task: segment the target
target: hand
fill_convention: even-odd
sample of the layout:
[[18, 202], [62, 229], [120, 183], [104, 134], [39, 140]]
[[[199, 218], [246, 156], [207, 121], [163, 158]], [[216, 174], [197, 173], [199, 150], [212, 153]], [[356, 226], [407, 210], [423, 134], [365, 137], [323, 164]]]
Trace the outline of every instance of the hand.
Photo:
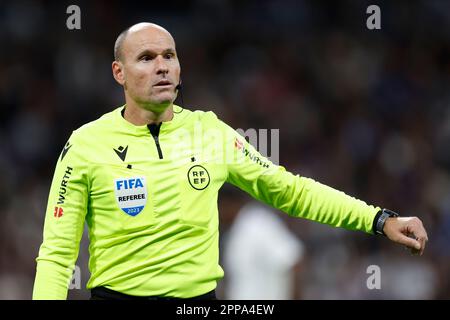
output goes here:
[[417, 255], [422, 255], [424, 251], [426, 243], [428, 239], [426, 231], [420, 219], [416, 217], [392, 217], [387, 219], [384, 226], [383, 231], [389, 239], [397, 243], [402, 244], [409, 248], [410, 248], [412, 254]]

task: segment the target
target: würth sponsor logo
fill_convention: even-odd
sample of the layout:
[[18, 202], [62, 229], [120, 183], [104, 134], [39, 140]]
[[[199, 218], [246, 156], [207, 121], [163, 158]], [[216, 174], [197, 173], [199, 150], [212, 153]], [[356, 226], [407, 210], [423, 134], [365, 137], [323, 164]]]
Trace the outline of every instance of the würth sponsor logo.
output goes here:
[[71, 144], [70, 146], [70, 142], [67, 142], [62, 151], [61, 156], [61, 161], [63, 160], [69, 150], [72, 146]]
[[235, 148], [239, 149], [237, 150], [242, 150], [243, 146], [243, 143], [239, 140], [236, 138], [235, 141]]
[[263, 161], [264, 159], [253, 153], [248, 150], [240, 140], [236, 139], [235, 140], [235, 148], [243, 152], [244, 156], [249, 157], [249, 159], [265, 168], [269, 168], [269, 164], [268, 163]]
[[69, 181], [69, 179], [72, 173], [73, 168], [68, 166], [66, 169], [65, 173], [61, 182], [59, 192], [59, 196], [57, 204], [60, 205], [64, 204], [65, 200], [65, 196], [67, 192], [67, 185]]
[[61, 207], [55, 207], [54, 210], [54, 217], [59, 218], [63, 215], [64, 211], [63, 213], [63, 208]]

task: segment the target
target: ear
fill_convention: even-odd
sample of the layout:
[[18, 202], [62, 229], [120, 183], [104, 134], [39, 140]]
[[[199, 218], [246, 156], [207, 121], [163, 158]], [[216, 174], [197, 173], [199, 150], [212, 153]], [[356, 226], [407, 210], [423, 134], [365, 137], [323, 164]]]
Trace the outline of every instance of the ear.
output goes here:
[[113, 61], [112, 66], [112, 72], [115, 79], [119, 84], [123, 86], [125, 83], [125, 76], [122, 62], [118, 61]]

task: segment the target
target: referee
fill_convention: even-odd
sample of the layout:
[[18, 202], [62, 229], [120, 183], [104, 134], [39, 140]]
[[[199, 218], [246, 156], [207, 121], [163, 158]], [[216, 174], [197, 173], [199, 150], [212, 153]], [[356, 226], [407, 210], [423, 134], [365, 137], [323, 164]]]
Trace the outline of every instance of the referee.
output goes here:
[[118, 36], [114, 48], [113, 77], [124, 89], [125, 99], [124, 105], [73, 131], [57, 162], [48, 199], [42, 244], [37, 259], [37, 268], [32, 299], [66, 299], [73, 268], [77, 258], [85, 220], [89, 228], [90, 252], [89, 266], [91, 277], [87, 284], [93, 299], [166, 299], [179, 298], [214, 299], [217, 282], [224, 276], [219, 261], [217, 196], [219, 190], [225, 182], [231, 183], [257, 199], [295, 217], [308, 219], [333, 226], [375, 234], [384, 235], [393, 241], [408, 247], [416, 254], [423, 254], [428, 235], [418, 217], [399, 217], [395, 212], [368, 204], [308, 178], [295, 175], [272, 163], [229, 126], [220, 120], [213, 112], [191, 111], [174, 104], [180, 85], [180, 66], [173, 37], [163, 27], [149, 23], [139, 23], [127, 29]]

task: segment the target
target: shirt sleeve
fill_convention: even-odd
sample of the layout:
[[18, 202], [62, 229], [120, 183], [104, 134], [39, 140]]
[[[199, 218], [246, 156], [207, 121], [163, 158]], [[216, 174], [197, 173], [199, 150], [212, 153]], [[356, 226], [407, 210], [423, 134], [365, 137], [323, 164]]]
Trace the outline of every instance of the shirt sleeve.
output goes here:
[[68, 287], [79, 251], [79, 245], [82, 234], [87, 207], [88, 183], [88, 168], [86, 160], [82, 156], [82, 144], [77, 141], [75, 134], [72, 135], [59, 156], [51, 185], [45, 217], [43, 240], [37, 259], [37, 267], [33, 291], [33, 299], [67, 299]]
[[348, 195], [342, 192], [308, 178], [293, 174], [281, 166], [273, 164], [270, 160], [263, 156], [237, 132], [226, 124], [219, 120], [221, 126], [225, 132], [225, 151], [234, 155], [227, 157], [228, 176], [227, 181], [246, 192], [256, 199], [261, 201], [294, 217], [304, 218], [332, 226], [345, 228], [351, 230], [357, 230], [373, 234], [372, 225], [376, 214], [380, 209]]

